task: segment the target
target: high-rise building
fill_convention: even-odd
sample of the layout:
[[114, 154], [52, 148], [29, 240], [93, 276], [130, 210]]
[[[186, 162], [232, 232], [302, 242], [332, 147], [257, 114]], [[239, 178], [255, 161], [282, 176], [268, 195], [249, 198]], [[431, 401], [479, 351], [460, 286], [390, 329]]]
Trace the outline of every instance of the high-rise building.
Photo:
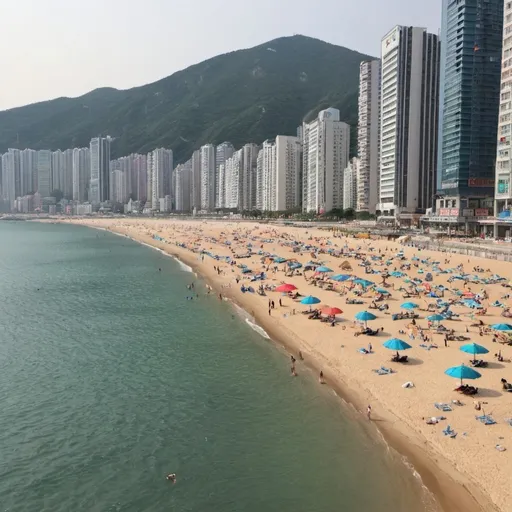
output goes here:
[[503, 43], [502, 56], [501, 85], [500, 99], [499, 118], [497, 141], [497, 151], [495, 184], [495, 213], [498, 217], [503, 211], [510, 211], [512, 204], [512, 190], [511, 186], [512, 182], [512, 1], [505, 0], [504, 7]]
[[315, 120], [310, 123], [304, 123], [302, 132], [303, 140], [303, 211], [322, 213], [342, 207], [343, 171], [348, 163], [350, 142], [350, 126], [340, 120], [340, 111], [331, 107], [320, 112]]
[[263, 186], [264, 176], [264, 152], [263, 148], [259, 150], [257, 158], [256, 177], [256, 209], [261, 211], [263, 210], [264, 194]]
[[189, 160], [183, 164], [178, 165], [175, 170], [175, 209], [179, 212], [189, 212], [191, 209], [190, 201], [191, 197], [191, 187], [192, 165], [192, 160]]
[[229, 142], [224, 142], [216, 147], [216, 161], [215, 165], [216, 169], [215, 176], [216, 202], [215, 200], [216, 207], [221, 208], [223, 207], [223, 196], [225, 188], [225, 184], [223, 182], [224, 176], [220, 174], [220, 166], [225, 163], [227, 159], [231, 158], [235, 150], [233, 145]]
[[504, 0], [442, 0], [442, 76], [441, 88], [439, 157], [438, 162], [440, 177], [436, 212], [445, 217], [450, 224], [476, 225], [474, 218], [492, 209], [495, 180], [497, 133], [500, 99], [500, 81], [503, 35], [503, 14]]
[[202, 210], [212, 211], [215, 207], [215, 171], [216, 173], [215, 164], [215, 157], [216, 153], [215, 148], [211, 143], [200, 147], [200, 158], [201, 200], [200, 204]]
[[91, 166], [90, 161], [90, 148], [73, 148], [72, 176], [73, 178], [72, 183], [73, 187], [72, 198], [74, 201], [85, 202], [88, 198], [89, 192], [90, 170]]
[[243, 165], [244, 151], [243, 148], [234, 153], [231, 158], [227, 159], [225, 163], [225, 208], [234, 209], [241, 209], [243, 181]]
[[432, 205], [435, 191], [437, 154], [437, 126], [438, 112], [440, 47], [438, 37], [427, 32], [425, 28], [396, 26], [382, 39], [381, 50], [381, 103], [379, 204], [377, 208], [385, 215], [405, 221], [418, 223], [421, 214]]
[[274, 141], [270, 140], [265, 140], [262, 146], [261, 196], [261, 211], [271, 211], [274, 204], [275, 207], [275, 183], [277, 159], [276, 158], [276, 145]]
[[22, 196], [34, 193], [37, 189], [37, 151], [30, 149], [25, 149], [21, 151], [20, 160], [20, 192]]
[[21, 159], [20, 150], [11, 148], [2, 156], [2, 198], [9, 211], [14, 209], [16, 198], [21, 195], [21, 188], [20, 165]]
[[39, 150], [37, 153], [37, 162], [38, 184], [38, 191], [42, 198], [50, 197], [51, 192], [53, 191], [52, 174], [52, 152], [49, 150]]
[[93, 205], [97, 206], [101, 203], [109, 200], [110, 188], [110, 155], [111, 139], [108, 135], [106, 138], [100, 137], [91, 139], [90, 146], [90, 184], [89, 195], [90, 201]]
[[192, 155], [191, 162], [192, 162], [191, 187], [191, 209], [194, 210], [194, 209], [201, 210], [201, 154], [200, 150], [195, 150]]
[[359, 168], [361, 164], [359, 158], [353, 158], [345, 169], [344, 172], [343, 201], [343, 209], [346, 210], [350, 209], [355, 210], [357, 205], [358, 193], [358, 185], [357, 180], [360, 173]]
[[160, 198], [173, 195], [172, 186], [173, 156], [173, 152], [169, 149], [159, 148], [151, 152], [151, 157], [148, 156], [148, 175], [151, 174], [151, 204], [153, 210], [158, 210], [160, 207]]
[[375, 215], [377, 204], [379, 200], [379, 151], [380, 119], [380, 79], [381, 65], [380, 60], [362, 61], [360, 65], [358, 111], [358, 156], [360, 160], [357, 179], [357, 203], [355, 209], [359, 212], [367, 212]]
[[239, 208], [242, 210], [253, 210], [256, 205], [257, 173], [257, 158], [259, 150], [259, 145], [252, 143], [243, 145], [241, 162], [242, 166], [241, 173], [241, 180]]
[[63, 174], [61, 179], [62, 181], [62, 187], [63, 197], [66, 199], [71, 200], [73, 196], [73, 149], [66, 149], [62, 154], [62, 164]]

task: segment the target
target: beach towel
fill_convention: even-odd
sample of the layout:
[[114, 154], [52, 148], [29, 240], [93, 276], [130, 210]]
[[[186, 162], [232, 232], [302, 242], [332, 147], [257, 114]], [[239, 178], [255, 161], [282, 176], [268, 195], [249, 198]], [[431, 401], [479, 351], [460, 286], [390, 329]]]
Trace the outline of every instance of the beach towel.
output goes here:
[[452, 430], [450, 425], [449, 425], [442, 431], [445, 436], [449, 436], [450, 438], [454, 438], [458, 435], [457, 434], [454, 430]]
[[386, 368], [381, 366], [381, 368], [372, 370], [379, 375], [386, 375], [394, 373], [392, 369]]
[[434, 406], [438, 409], [444, 411], [442, 412], [447, 412], [452, 411], [452, 409], [450, 405], [445, 403], [435, 403]]
[[483, 415], [479, 416], [475, 416], [476, 420], [480, 421], [481, 422], [486, 425], [491, 425], [496, 424], [496, 421], [489, 415]]

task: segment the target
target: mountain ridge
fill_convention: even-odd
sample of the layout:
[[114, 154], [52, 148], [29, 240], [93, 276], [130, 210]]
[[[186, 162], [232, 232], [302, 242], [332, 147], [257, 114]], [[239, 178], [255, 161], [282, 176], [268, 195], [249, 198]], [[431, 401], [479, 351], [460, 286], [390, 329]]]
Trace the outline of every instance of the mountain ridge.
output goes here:
[[0, 152], [10, 147], [56, 150], [88, 145], [91, 137], [109, 134], [117, 139], [113, 147], [113, 156], [146, 151], [162, 146], [173, 149], [176, 162], [184, 161], [200, 145], [209, 142], [216, 144], [229, 139], [237, 146], [247, 142], [260, 142], [278, 134], [293, 134], [304, 117], [329, 106], [340, 108], [341, 119], [354, 127], [357, 122], [357, 96], [360, 61], [375, 58], [346, 48], [305, 36], [296, 35], [275, 39], [249, 49], [236, 50], [205, 60], [151, 83], [127, 89], [101, 87], [75, 98], [63, 97], [0, 111]]

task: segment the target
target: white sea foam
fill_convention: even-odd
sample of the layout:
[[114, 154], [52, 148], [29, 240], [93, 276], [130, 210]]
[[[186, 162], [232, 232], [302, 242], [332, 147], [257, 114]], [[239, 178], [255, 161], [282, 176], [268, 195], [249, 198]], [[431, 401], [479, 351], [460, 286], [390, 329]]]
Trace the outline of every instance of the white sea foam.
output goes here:
[[247, 317], [245, 320], [248, 325], [256, 332], [266, 339], [270, 339], [270, 337], [264, 329], [251, 321]]
[[189, 266], [183, 263], [182, 261], [175, 257], [174, 259], [177, 261], [179, 266], [182, 271], [186, 272], [193, 273], [193, 269]]

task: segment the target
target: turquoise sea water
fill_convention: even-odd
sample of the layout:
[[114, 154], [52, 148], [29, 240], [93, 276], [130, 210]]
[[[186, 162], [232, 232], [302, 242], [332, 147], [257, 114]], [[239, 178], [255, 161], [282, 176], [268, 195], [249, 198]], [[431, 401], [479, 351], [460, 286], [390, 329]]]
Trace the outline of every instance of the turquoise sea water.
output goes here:
[[[0, 511], [97, 512], [118, 511], [235, 512], [433, 511], [432, 502], [410, 470], [386, 449], [372, 428], [357, 419], [355, 413], [301, 366], [298, 379], [289, 377], [289, 356], [250, 328], [229, 304], [205, 295], [205, 287], [173, 259], [118, 235], [73, 226], [0, 221]], [[200, 298], [188, 302], [186, 285], [195, 280]], [[164, 479], [168, 472], [178, 473], [175, 486]]]

